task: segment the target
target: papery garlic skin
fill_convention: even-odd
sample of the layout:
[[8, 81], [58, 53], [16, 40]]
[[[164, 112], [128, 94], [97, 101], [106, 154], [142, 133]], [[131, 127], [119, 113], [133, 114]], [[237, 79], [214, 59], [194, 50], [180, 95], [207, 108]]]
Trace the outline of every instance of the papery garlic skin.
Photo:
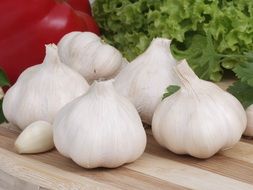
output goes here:
[[246, 109], [247, 119], [247, 127], [245, 131], [244, 130], [244, 135], [247, 136], [253, 136], [253, 104], [251, 105]]
[[51, 150], [54, 146], [53, 139], [53, 129], [51, 124], [47, 122], [43, 121], [36, 121], [25, 128], [25, 130], [20, 134], [15, 142], [15, 147], [18, 153], [22, 154], [25, 153], [39, 153]]
[[65, 156], [70, 158], [79, 165], [86, 168], [92, 168], [101, 167], [114, 168], [124, 164], [132, 162], [141, 156], [144, 151], [146, 144], [146, 135], [140, 118], [137, 111], [130, 101], [124, 97], [117, 94], [112, 84], [112, 81], [97, 82], [95, 81], [88, 92], [65, 106], [58, 114], [53, 125], [54, 131], [54, 142], [58, 151]]
[[188, 154], [198, 158], [208, 158], [210, 157], [220, 150], [230, 148], [240, 140], [242, 134], [245, 129], [247, 120], [245, 112], [241, 104], [236, 98], [213, 83], [201, 80], [197, 77], [188, 65], [185, 60], [176, 67], [178, 74], [181, 79], [182, 83], [181, 89], [172, 95], [166, 98], [160, 103], [155, 112], [152, 123], [152, 130], [154, 137], [158, 143], [173, 152], [179, 154]]
[[95, 80], [103, 78], [108, 79], [115, 75], [120, 69], [122, 64], [124, 64], [124, 59], [121, 54], [117, 49], [102, 41], [100, 37], [93, 33], [89, 32], [72, 32], [67, 34], [62, 38], [58, 44], [59, 50], [59, 55], [61, 60], [66, 64], [72, 68], [77, 71], [91, 84]]
[[155, 109], [162, 99], [162, 97], [168, 85], [173, 84], [179, 84], [179, 80], [175, 73], [173, 68], [176, 64], [176, 60], [172, 56], [170, 50], [170, 46], [171, 40], [160, 38], [154, 38], [147, 50], [139, 56], [124, 68], [117, 76], [114, 84], [117, 91], [124, 96], [130, 99], [137, 109], [141, 117], [142, 121], [148, 124], [151, 124], [152, 119]]
[[25, 70], [20, 76], [15, 84], [9, 89], [4, 97], [3, 104], [3, 112], [8, 121], [22, 129], [34, 122], [40, 120], [46, 121], [52, 123], [57, 112], [67, 103], [79, 96], [83, 94], [88, 90], [89, 86], [85, 79], [78, 73], [60, 62], [57, 52], [57, 46], [51, 44], [46, 46], [46, 55], [42, 64], [33, 66]]

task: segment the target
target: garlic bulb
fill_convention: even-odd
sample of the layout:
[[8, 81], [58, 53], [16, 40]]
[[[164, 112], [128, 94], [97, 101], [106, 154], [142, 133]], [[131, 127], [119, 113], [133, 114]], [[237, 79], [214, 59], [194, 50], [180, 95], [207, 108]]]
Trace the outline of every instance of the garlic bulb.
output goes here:
[[112, 78], [114, 74], [120, 70], [121, 66], [125, 61], [120, 52], [116, 49], [108, 44], [104, 43], [96, 34], [89, 32], [72, 32], [67, 34], [62, 38], [58, 44], [59, 50], [59, 55], [61, 60], [75, 70], [82, 74], [85, 79], [90, 83], [97, 79], [103, 78], [107, 79]]
[[223, 90], [213, 83], [201, 80], [197, 77], [184, 59], [176, 68], [177, 73], [181, 80], [182, 86], [180, 90], [163, 100], [157, 108], [154, 114], [152, 124], [152, 131], [155, 139], [157, 140], [159, 144], [178, 154], [189, 154], [195, 157], [202, 158], [207, 158], [213, 155], [220, 150], [226, 149], [231, 147], [238, 142], [246, 126], [246, 115], [242, 106], [238, 100], [230, 94]]
[[22, 154], [23, 153], [39, 153], [44, 152], [50, 150], [54, 148], [53, 137], [53, 131], [52, 126], [50, 123], [43, 121], [36, 121], [25, 128], [22, 132], [18, 137], [15, 143], [15, 147], [18, 153]]
[[52, 123], [57, 112], [67, 103], [79, 96], [85, 93], [88, 89], [89, 85], [81, 75], [69, 68], [64, 64], [60, 62], [57, 52], [57, 46], [51, 44], [46, 46], [46, 55], [42, 64], [33, 66], [25, 70], [20, 76], [17, 81], [7, 92], [3, 101], [3, 111], [5, 116], [9, 122], [14, 124], [23, 129], [30, 124], [39, 120], [43, 120]]
[[247, 136], [253, 136], [253, 104], [251, 105], [246, 109], [247, 119], [247, 127], [245, 131], [244, 130], [244, 135]]
[[112, 168], [117, 167], [125, 163], [132, 162], [142, 155], [146, 145], [146, 135], [140, 118], [134, 106], [125, 98], [117, 94], [112, 84], [112, 81], [107, 81], [97, 82], [95, 81], [88, 92], [65, 106], [58, 114], [53, 125], [54, 131], [54, 142], [58, 151], [65, 156], [70, 158], [79, 165], [86, 168], [105, 167]]
[[150, 124], [152, 119], [153, 114], [157, 106], [161, 101], [163, 95], [167, 86], [171, 84], [179, 84], [179, 80], [174, 71], [172, 67], [176, 65], [176, 60], [172, 56], [170, 52], [170, 45], [171, 41], [167, 39], [159, 38], [155, 38], [151, 43], [148, 49], [129, 64], [119, 73], [115, 79], [115, 83], [114, 84], [117, 91], [126, 97], [130, 99], [135, 106], [139, 112], [143, 122]]

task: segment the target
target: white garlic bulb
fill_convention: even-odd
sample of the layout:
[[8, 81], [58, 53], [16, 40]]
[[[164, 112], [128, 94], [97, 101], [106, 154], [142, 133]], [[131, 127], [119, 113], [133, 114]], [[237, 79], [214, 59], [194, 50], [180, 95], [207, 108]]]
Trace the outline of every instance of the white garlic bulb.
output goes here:
[[152, 124], [152, 130], [154, 137], [158, 142], [161, 145], [178, 154], [189, 154], [195, 157], [202, 158], [206, 158], [210, 157], [220, 150], [223, 150], [231, 147], [240, 140], [242, 134], [245, 129], [247, 120], [245, 112], [239, 101], [233, 96], [227, 92], [221, 89], [216, 85], [208, 81], [200, 80], [190, 68], [184, 59], [176, 68], [178, 75], [181, 79], [182, 85], [180, 90], [163, 100], [157, 108], [154, 114]]
[[247, 127], [245, 131], [244, 130], [244, 135], [247, 136], [253, 136], [253, 104], [251, 105], [246, 109], [247, 119]]
[[60, 59], [66, 64], [72, 68], [77, 71], [90, 83], [91, 83], [95, 80], [103, 78], [106, 79], [112, 78], [120, 69], [122, 64], [127, 61], [122, 57], [122, 54], [115, 48], [103, 42], [100, 37], [93, 33], [89, 32], [72, 32], [67, 34], [62, 38], [58, 44], [59, 52]]
[[53, 137], [53, 129], [51, 124], [47, 122], [43, 121], [36, 121], [24, 129], [15, 142], [15, 147], [18, 153], [22, 154], [25, 153], [39, 153], [44, 152], [50, 150], [54, 148]]
[[112, 81], [95, 82], [92, 85], [87, 93], [68, 104], [58, 113], [53, 125], [54, 131], [54, 142], [58, 151], [65, 156], [70, 158], [79, 165], [86, 168], [105, 167], [112, 168], [117, 167], [125, 163], [132, 162], [142, 155], [146, 145], [146, 135], [140, 118], [137, 111], [130, 101], [124, 97], [117, 94], [112, 84]]
[[79, 96], [83, 94], [88, 90], [89, 86], [88, 84], [82, 76], [68, 67], [64, 64], [60, 62], [57, 51], [57, 46], [51, 44], [46, 46], [46, 55], [42, 64], [33, 66], [25, 70], [20, 76], [15, 84], [9, 89], [4, 97], [3, 104], [3, 111], [6, 118], [9, 122], [23, 129], [30, 124], [36, 121], [41, 120], [52, 123], [57, 112], [67, 103]]
[[171, 84], [179, 84], [179, 80], [175, 73], [173, 68], [176, 64], [176, 60], [172, 56], [170, 50], [170, 46], [171, 40], [160, 38], [154, 38], [151, 44], [145, 52], [139, 56], [129, 64], [119, 73], [115, 79], [115, 87], [117, 91], [126, 97], [130, 99], [135, 106], [139, 112], [143, 122], [150, 124], [152, 119], [153, 114], [157, 105], [161, 102], [162, 98], [167, 86]]

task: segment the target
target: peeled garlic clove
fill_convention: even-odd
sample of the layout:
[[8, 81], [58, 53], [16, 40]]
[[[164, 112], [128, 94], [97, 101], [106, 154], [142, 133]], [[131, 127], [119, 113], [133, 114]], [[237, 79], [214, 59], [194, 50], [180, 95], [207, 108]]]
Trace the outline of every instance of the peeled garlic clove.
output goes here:
[[247, 136], [253, 136], [253, 104], [246, 109], [247, 119], [247, 127], [245, 131], [244, 130], [244, 135]]
[[202, 158], [206, 158], [210, 157], [220, 150], [226, 149], [231, 147], [239, 141], [246, 126], [246, 114], [240, 102], [233, 96], [227, 92], [221, 89], [216, 85], [210, 82], [199, 79], [184, 60], [175, 68], [182, 83], [181, 89], [165, 99], [160, 103], [155, 112], [152, 123], [152, 130], [154, 137], [158, 143], [173, 152], [179, 154], [189, 154], [195, 157]]
[[59, 50], [59, 55], [62, 61], [69, 66], [80, 73], [90, 83], [94, 82], [93, 81], [101, 78], [108, 79], [120, 70], [121, 66], [124, 62], [124, 60], [121, 54], [117, 49], [102, 41], [96, 34], [89, 32], [72, 32], [67, 34], [62, 38], [58, 44]]
[[89, 86], [85, 79], [78, 73], [60, 62], [57, 51], [57, 46], [51, 44], [46, 46], [46, 55], [42, 64], [33, 66], [25, 70], [20, 76], [15, 84], [9, 89], [4, 97], [3, 104], [3, 111], [5, 116], [9, 122], [23, 129], [30, 124], [39, 120], [43, 120], [52, 123], [57, 112], [67, 103], [79, 96], [83, 94], [88, 90]]
[[166, 39], [162, 38], [154, 38], [147, 50], [130, 63], [126, 65], [124, 69], [119, 73], [115, 79], [115, 83], [114, 84], [117, 91], [124, 96], [130, 99], [137, 109], [144, 123], [151, 124], [152, 117], [156, 107], [161, 102], [162, 98], [167, 86], [171, 84], [180, 84], [178, 77], [177, 77], [173, 68], [176, 64], [176, 61], [173, 57], [170, 51], [170, 46], [171, 40]]
[[106, 167], [111, 168], [117, 167], [126, 163], [132, 162], [139, 158], [144, 151], [146, 144], [146, 135], [140, 118], [137, 111], [130, 101], [122, 96], [118, 95], [113, 86], [111, 81], [107, 81], [97, 82], [95, 81], [88, 92], [70, 103], [60, 110], [53, 125], [54, 133], [54, 142], [58, 151], [65, 156], [70, 158], [79, 165], [86, 168]]
[[53, 131], [52, 126], [50, 123], [43, 121], [36, 121], [25, 128], [25, 129], [18, 137], [15, 143], [15, 147], [18, 153], [22, 154], [25, 153], [39, 153], [44, 152], [50, 150], [54, 148], [53, 137]]

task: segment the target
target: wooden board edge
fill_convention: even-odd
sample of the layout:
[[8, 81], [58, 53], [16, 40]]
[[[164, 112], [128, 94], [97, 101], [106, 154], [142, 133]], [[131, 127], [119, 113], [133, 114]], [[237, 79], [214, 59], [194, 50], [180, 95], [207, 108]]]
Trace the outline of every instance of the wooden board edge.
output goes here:
[[59, 189], [65, 190], [73, 189], [102, 190], [118, 190], [118, 188], [105, 184], [100, 183], [93, 180], [81, 176], [77, 174], [77, 175], [46, 164], [40, 162], [29, 158], [23, 157], [14, 153], [8, 151], [0, 147], [0, 170], [12, 176], [17, 178], [34, 184], [44, 188], [53, 189]]

